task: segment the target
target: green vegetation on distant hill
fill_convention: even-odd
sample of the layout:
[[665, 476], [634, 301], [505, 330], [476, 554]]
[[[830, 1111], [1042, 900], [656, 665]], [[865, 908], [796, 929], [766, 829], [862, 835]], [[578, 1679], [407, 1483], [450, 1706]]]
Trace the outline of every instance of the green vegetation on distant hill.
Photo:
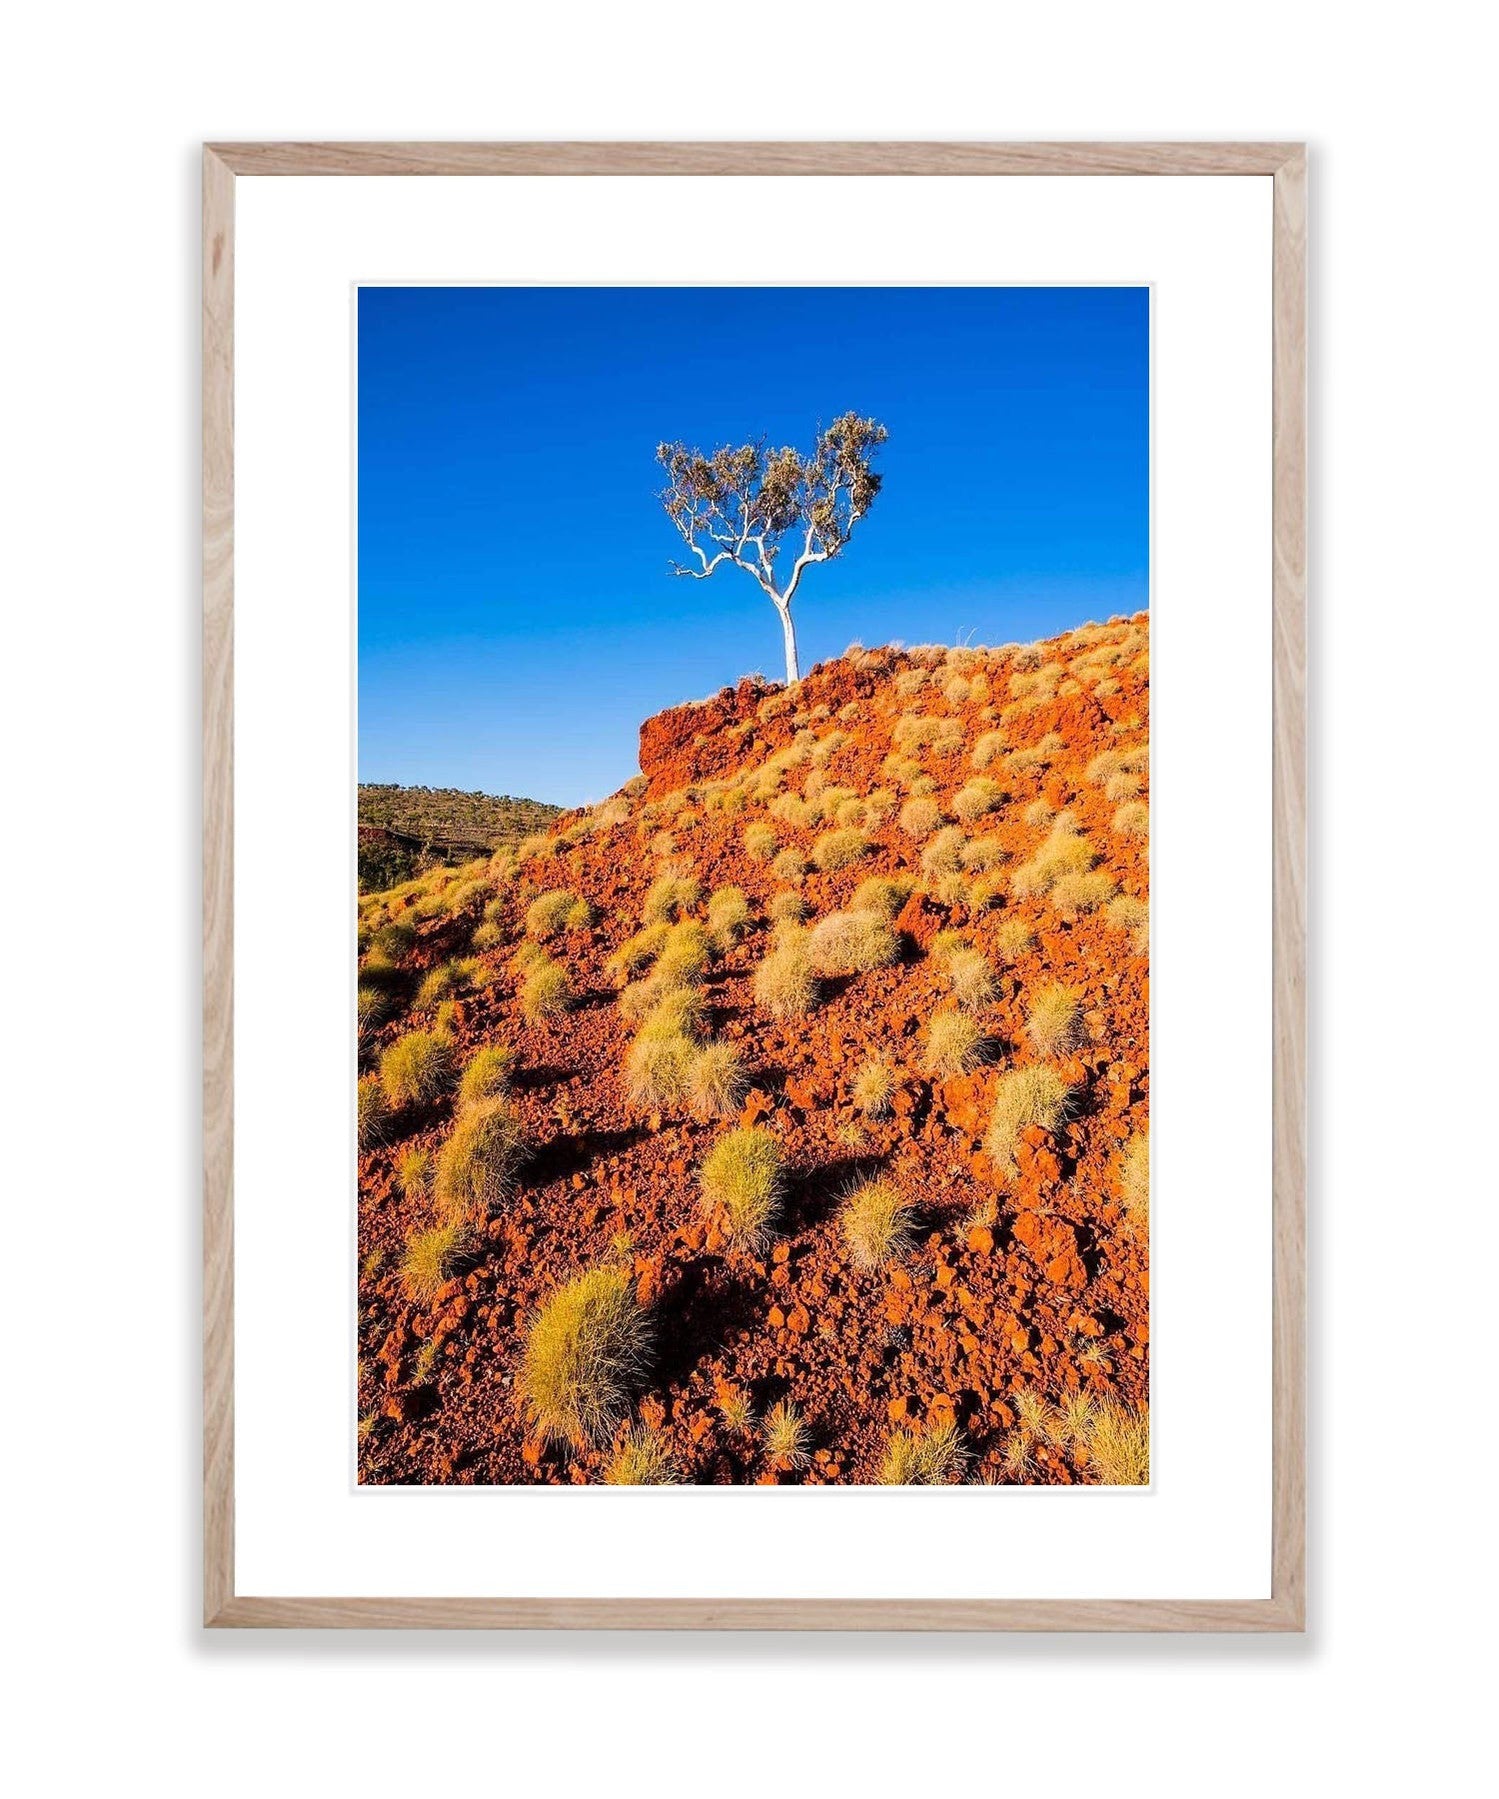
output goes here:
[[[360, 890], [382, 889], [407, 878], [435, 861], [499, 848], [546, 828], [562, 808], [530, 799], [397, 784], [360, 784], [358, 792]], [[380, 831], [400, 834], [392, 837], [380, 836]]]

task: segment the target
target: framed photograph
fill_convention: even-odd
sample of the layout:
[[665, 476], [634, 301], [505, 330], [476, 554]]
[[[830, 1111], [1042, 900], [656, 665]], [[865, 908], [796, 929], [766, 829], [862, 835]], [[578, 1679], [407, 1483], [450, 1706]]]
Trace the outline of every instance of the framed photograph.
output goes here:
[[204, 150], [205, 1621], [212, 1626], [1298, 1631], [1304, 1622], [1305, 156], [1299, 144], [510, 144], [217, 144]]

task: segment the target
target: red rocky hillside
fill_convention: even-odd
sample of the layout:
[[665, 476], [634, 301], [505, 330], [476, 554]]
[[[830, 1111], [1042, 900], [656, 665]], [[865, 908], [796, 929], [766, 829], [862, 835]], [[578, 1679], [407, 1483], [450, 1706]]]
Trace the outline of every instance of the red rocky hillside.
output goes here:
[[1142, 614], [1028, 646], [851, 650], [787, 689], [754, 680], [645, 722], [638, 775], [613, 797], [492, 858], [360, 901], [359, 1460], [371, 1483], [1145, 1481], [1148, 1383], [1148, 630]]

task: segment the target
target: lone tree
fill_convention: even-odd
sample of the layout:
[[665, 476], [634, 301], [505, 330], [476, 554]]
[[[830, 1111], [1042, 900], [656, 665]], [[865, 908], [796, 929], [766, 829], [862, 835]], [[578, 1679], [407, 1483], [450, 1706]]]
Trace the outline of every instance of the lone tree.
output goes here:
[[762, 441], [706, 454], [677, 442], [658, 445], [657, 458], [667, 472], [668, 484], [660, 496], [666, 512], [696, 558], [698, 566], [670, 564], [674, 574], [705, 580], [727, 561], [749, 572], [774, 604], [782, 622], [788, 686], [800, 678], [791, 603], [808, 567], [838, 557], [880, 490], [882, 477], [872, 469], [872, 458], [889, 434], [882, 424], [849, 411], [819, 433], [812, 451], [806, 457], [790, 446], [768, 451]]

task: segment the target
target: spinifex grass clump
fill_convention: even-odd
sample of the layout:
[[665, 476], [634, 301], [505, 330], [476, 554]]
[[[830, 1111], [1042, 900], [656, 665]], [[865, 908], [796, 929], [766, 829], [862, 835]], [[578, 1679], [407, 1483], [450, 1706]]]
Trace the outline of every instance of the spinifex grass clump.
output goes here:
[[627, 1052], [625, 1063], [626, 1087], [631, 1103], [638, 1107], [671, 1108], [683, 1103], [688, 1093], [691, 1072], [699, 1047], [691, 1028], [684, 1024], [684, 1011], [669, 1004], [660, 1004], [646, 1018]]
[[805, 1470], [811, 1463], [811, 1434], [794, 1405], [783, 1399], [765, 1417], [763, 1431], [766, 1454], [773, 1468], [784, 1473]]
[[865, 972], [892, 964], [899, 958], [899, 939], [882, 914], [874, 911], [851, 911], [846, 913], [832, 912], [813, 928], [808, 945], [813, 968], [819, 975], [836, 976]]
[[467, 1107], [504, 1094], [509, 1090], [510, 1078], [516, 1063], [515, 1052], [505, 1045], [493, 1044], [479, 1048], [468, 1062], [459, 1085], [459, 1105]]
[[413, 1232], [408, 1236], [401, 1264], [401, 1281], [408, 1298], [419, 1304], [429, 1303], [441, 1288], [458, 1272], [469, 1241], [466, 1227], [457, 1219]]
[[970, 824], [1001, 807], [1008, 797], [1004, 789], [996, 782], [984, 776], [974, 776], [958, 791], [952, 801], [952, 813], [965, 824]]
[[715, 1041], [698, 1049], [689, 1066], [687, 1088], [689, 1105], [695, 1116], [703, 1120], [732, 1117], [743, 1103], [748, 1081], [739, 1053], [731, 1044]]
[[628, 1431], [616, 1448], [604, 1475], [604, 1483], [615, 1485], [676, 1485], [679, 1479], [664, 1437], [646, 1425], [639, 1425]]
[[359, 1080], [357, 1088], [357, 1141], [360, 1149], [366, 1149], [383, 1140], [389, 1121], [390, 1109], [379, 1077], [369, 1076]]
[[697, 881], [689, 875], [666, 873], [657, 878], [648, 891], [642, 912], [643, 922], [647, 925], [682, 917], [699, 903], [701, 889]]
[[1025, 1029], [1032, 1044], [1041, 1055], [1063, 1055], [1076, 1048], [1082, 1041], [1081, 1009], [1076, 992], [1061, 983], [1050, 983], [1037, 993], [1030, 1007]]
[[878, 1477], [879, 1485], [946, 1484], [963, 1466], [965, 1455], [956, 1423], [949, 1419], [920, 1434], [898, 1429], [889, 1439]]
[[546, 891], [531, 902], [526, 914], [526, 929], [531, 938], [547, 942], [566, 931], [585, 928], [593, 922], [592, 910], [588, 903], [568, 889]]
[[860, 1268], [875, 1269], [906, 1254], [914, 1240], [916, 1215], [914, 1209], [895, 1186], [887, 1180], [876, 1180], [860, 1186], [846, 1196], [839, 1210], [839, 1219], [852, 1262]]
[[1012, 1070], [1000, 1077], [984, 1146], [991, 1161], [1004, 1172], [1013, 1172], [1016, 1165], [1015, 1152], [1022, 1130], [1033, 1126], [1053, 1132], [1068, 1114], [1071, 1089], [1053, 1069], [1044, 1065], [1032, 1065]]
[[1127, 1215], [1135, 1222], [1143, 1225], [1148, 1218], [1150, 1173], [1149, 1166], [1149, 1131], [1142, 1131], [1128, 1141], [1119, 1163], [1119, 1185], [1121, 1197]]
[[649, 1323], [629, 1272], [616, 1264], [591, 1269], [554, 1292], [531, 1323], [518, 1382], [532, 1427], [546, 1440], [582, 1445], [607, 1439], [622, 1420], [644, 1368], [649, 1348]]
[[521, 1117], [504, 1096], [484, 1100], [463, 1109], [438, 1156], [434, 1181], [434, 1196], [440, 1212], [446, 1218], [482, 1222], [502, 1206], [514, 1190], [515, 1174], [526, 1154], [527, 1144]]
[[945, 972], [950, 989], [959, 1008], [966, 1011], [977, 1011], [988, 1005], [994, 997], [994, 980], [992, 970], [986, 958], [976, 950], [964, 949], [949, 956], [945, 963]]
[[520, 990], [520, 1003], [523, 1014], [531, 1023], [559, 1016], [569, 1010], [574, 1003], [575, 995], [568, 972], [562, 964], [541, 955], [529, 961]]
[[704, 1163], [700, 1177], [700, 1197], [704, 1211], [721, 1218], [730, 1240], [748, 1249], [760, 1248], [768, 1241], [778, 1219], [785, 1183], [783, 1154], [778, 1140], [764, 1128], [739, 1128], [722, 1137]]
[[825, 872], [832, 872], [851, 865], [869, 853], [872, 845], [861, 829], [845, 828], [826, 832], [815, 841], [812, 854], [818, 868]]
[[776, 946], [762, 961], [754, 976], [753, 991], [755, 1003], [777, 1019], [802, 1017], [814, 1008], [818, 995], [818, 983], [810, 948], [810, 933], [794, 925], [786, 925]]
[[386, 1101], [393, 1111], [430, 1104], [443, 1092], [451, 1073], [452, 1061], [451, 1041], [439, 1032], [414, 1031], [398, 1038], [385, 1049], [380, 1062], [380, 1084]]
[[935, 1075], [954, 1075], [966, 1073], [988, 1059], [990, 1045], [982, 1025], [969, 1013], [959, 1010], [945, 1010], [935, 1014], [928, 1023], [925, 1059], [926, 1072]]
[[895, 1071], [889, 1063], [879, 1059], [872, 1059], [862, 1064], [852, 1083], [851, 1096], [855, 1107], [869, 1119], [885, 1118], [890, 1112], [897, 1084]]
[[1086, 1438], [1089, 1471], [1100, 1485], [1140, 1486], [1149, 1484], [1149, 1418], [1147, 1412], [1135, 1410], [1110, 1398], [1099, 1403]]
[[854, 913], [869, 912], [892, 921], [904, 906], [914, 887], [914, 881], [909, 877], [891, 877], [871, 876], [860, 883], [850, 903], [850, 911]]
[[727, 886], [714, 891], [709, 899], [707, 909], [707, 925], [713, 948], [720, 952], [728, 950], [750, 926], [752, 915], [748, 900], [743, 890], [736, 886]]

